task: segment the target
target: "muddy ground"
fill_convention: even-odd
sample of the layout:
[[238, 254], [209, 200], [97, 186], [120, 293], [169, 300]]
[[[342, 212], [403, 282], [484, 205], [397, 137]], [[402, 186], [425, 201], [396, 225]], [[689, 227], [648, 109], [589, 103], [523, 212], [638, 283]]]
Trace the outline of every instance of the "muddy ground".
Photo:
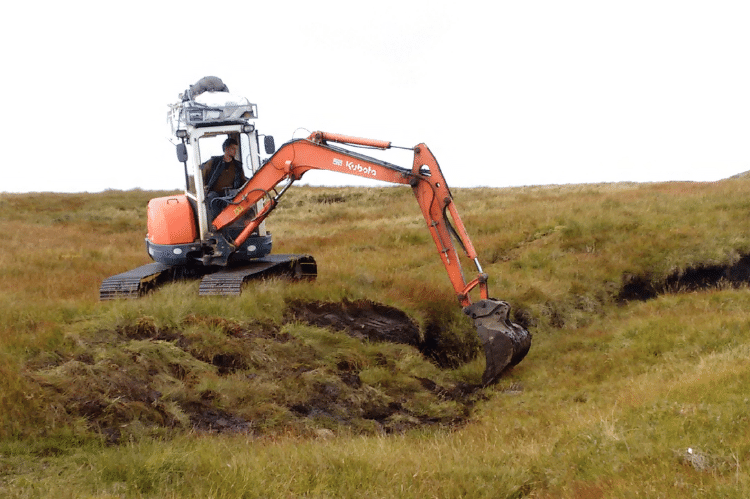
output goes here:
[[[101, 434], [109, 443], [119, 443], [135, 434], [166, 435], [182, 431], [265, 434], [281, 431], [315, 435], [344, 431], [356, 433], [393, 433], [423, 426], [454, 426], [464, 424], [476, 402], [485, 398], [482, 386], [401, 372], [399, 356], [414, 355], [414, 348], [376, 349], [321, 353], [321, 349], [283, 331], [283, 327], [265, 323], [229, 321], [219, 317], [190, 317], [177, 328], [159, 328], [146, 316], [115, 331], [101, 331], [89, 338], [76, 338], [72, 352], [42, 355], [28, 363], [29, 378], [40, 387], [63, 420], [84, 420], [90, 429]], [[362, 342], [424, 347], [417, 324], [401, 310], [367, 301], [336, 303], [290, 303], [285, 322], [305, 323], [346, 333]], [[388, 373], [385, 382], [367, 383], [359, 376], [367, 369]], [[215, 388], [206, 387], [205, 379], [214, 379]], [[431, 323], [432, 335], [439, 334], [439, 326]], [[440, 342], [433, 339], [428, 351]]]
[[618, 298], [621, 302], [639, 300], [649, 300], [663, 294], [672, 293], [690, 292], [725, 287], [734, 287], [747, 286], [750, 281], [750, 255], [742, 255], [736, 262], [725, 264], [697, 264], [680, 271], [676, 271], [663, 279], [657, 279], [648, 274], [630, 275], [624, 276], [622, 285]]
[[[90, 337], [76, 337], [66, 351], [44, 352], [29, 361], [26, 372], [58, 419], [50, 425], [78, 425], [82, 420], [89, 429], [99, 433], [112, 444], [138, 434], [163, 435], [187, 431], [222, 433], [237, 432], [256, 434], [283, 432], [317, 435], [321, 432], [392, 433], [423, 426], [456, 426], [466, 422], [475, 403], [486, 396], [481, 385], [399, 372], [398, 363], [403, 351], [322, 353], [302, 340], [283, 331], [284, 323], [303, 323], [345, 333], [365, 344], [376, 343], [407, 346], [435, 366], [446, 369], [474, 359], [478, 345], [457, 343], [456, 338], [447, 335], [449, 315], [436, 310], [428, 312], [432, 318], [423, 330], [405, 313], [399, 309], [365, 301], [322, 303], [297, 302], [288, 304], [283, 325], [231, 321], [218, 317], [188, 317], [177, 327], [159, 328], [147, 316], [111, 331], [99, 331]], [[662, 294], [725, 287], [746, 286], [750, 280], [750, 255], [744, 255], [737, 261], [728, 265], [700, 264], [658, 280], [649, 275], [626, 275], [617, 298], [621, 302], [652, 299]], [[367, 369], [391, 373], [385, 382], [367, 383], [360, 375]], [[216, 389], [206, 385], [205, 379], [215, 379]], [[229, 397], [220, 387], [239, 393]], [[264, 386], [271, 386], [274, 390], [258, 391]], [[325, 357], [336, 355], [334, 363]]]

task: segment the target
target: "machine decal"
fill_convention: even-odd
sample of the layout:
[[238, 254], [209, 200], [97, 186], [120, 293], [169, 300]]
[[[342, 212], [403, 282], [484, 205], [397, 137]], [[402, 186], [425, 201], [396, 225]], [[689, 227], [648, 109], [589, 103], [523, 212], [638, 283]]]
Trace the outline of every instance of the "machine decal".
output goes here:
[[358, 173], [366, 174], [375, 177], [377, 176], [377, 171], [371, 167], [363, 167], [359, 164], [355, 164], [350, 161], [346, 161], [346, 167], [351, 171]]
[[359, 163], [355, 163], [351, 161], [346, 161], [344, 166], [344, 160], [337, 158], [333, 158], [333, 165], [341, 167], [345, 166], [351, 171], [357, 173], [368, 175], [375, 177], [377, 176], [377, 171], [370, 166], [362, 167]]

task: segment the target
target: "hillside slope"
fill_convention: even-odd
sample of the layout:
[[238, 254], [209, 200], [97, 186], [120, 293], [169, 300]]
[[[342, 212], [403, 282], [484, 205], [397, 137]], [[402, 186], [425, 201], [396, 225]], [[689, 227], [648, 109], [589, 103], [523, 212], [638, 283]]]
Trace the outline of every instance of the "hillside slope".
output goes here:
[[[600, 497], [712, 495], [742, 498], [748, 490], [747, 355], [750, 349], [750, 294], [747, 289], [750, 236], [747, 225], [749, 181], [741, 177], [713, 183], [612, 184], [453, 190], [454, 198], [490, 280], [493, 296], [512, 303], [514, 318], [535, 334], [530, 354], [494, 387], [480, 388], [482, 361], [471, 325], [461, 313], [409, 189], [293, 188], [269, 221], [278, 253], [313, 253], [320, 269], [315, 283], [266, 282], [249, 288], [238, 298], [198, 298], [196, 283], [173, 284], [140, 301], [98, 303], [98, 286], [103, 278], [149, 261], [143, 248], [146, 201], [163, 193], [110, 191], [98, 194], [0, 194], [0, 224], [7, 239], [0, 265], [0, 386], [0, 491], [11, 497], [25, 495], [31, 482], [44, 494], [107, 496], [125, 490], [130, 497], [204, 497], [231, 484], [249, 497], [276, 496], [347, 497], [356, 493], [374, 497], [498, 497], [509, 496]], [[377, 309], [398, 317], [414, 342], [382, 342], [311, 321], [305, 309], [352, 313]], [[218, 473], [220, 447], [245, 474]], [[267, 474], [267, 461], [296, 470], [292, 475]], [[426, 445], [439, 460], [412, 450]], [[188, 448], [194, 449], [192, 461], [178, 458]], [[69, 468], [71, 458], [88, 465]]]

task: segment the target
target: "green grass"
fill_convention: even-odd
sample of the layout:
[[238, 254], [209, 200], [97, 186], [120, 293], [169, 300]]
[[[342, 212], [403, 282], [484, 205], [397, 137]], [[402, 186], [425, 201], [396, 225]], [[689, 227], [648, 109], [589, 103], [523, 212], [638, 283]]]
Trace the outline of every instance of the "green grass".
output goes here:
[[[149, 261], [143, 247], [146, 201], [163, 193], [109, 191], [101, 194], [0, 194], [0, 227], [7, 238], [0, 271], [0, 496], [19, 497], [233, 497], [478, 497], [747, 497], [750, 492], [750, 402], [746, 391], [750, 377], [750, 289], [726, 287], [621, 303], [617, 295], [629, 276], [639, 276], [655, 285], [692, 266], [731, 264], [750, 251], [750, 234], [746, 229], [750, 182], [736, 179], [712, 183], [611, 184], [453, 190], [456, 203], [490, 280], [491, 295], [509, 301], [534, 334], [530, 354], [497, 384], [460, 403], [426, 389], [419, 378], [447, 387], [479, 380], [484, 363], [457, 355], [451, 369], [439, 368], [410, 346], [362, 342], [341, 333], [290, 320], [285, 313], [290, 302], [368, 299], [403, 310], [424, 330], [433, 322], [452, 332], [457, 353], [464, 350], [467, 327], [409, 189], [301, 188], [289, 190], [269, 222], [277, 253], [312, 253], [318, 262], [318, 281], [290, 285], [274, 280], [252, 287], [236, 298], [197, 298], [197, 283], [173, 284], [140, 301], [98, 303], [98, 286], [103, 278]], [[219, 434], [194, 427], [188, 408], [197, 405], [251, 422], [249, 431]], [[404, 409], [381, 421], [361, 417], [361, 411], [381, 410], [395, 402]], [[358, 374], [360, 386], [344, 382], [352, 371]], [[311, 404], [322, 396], [328, 405]]]

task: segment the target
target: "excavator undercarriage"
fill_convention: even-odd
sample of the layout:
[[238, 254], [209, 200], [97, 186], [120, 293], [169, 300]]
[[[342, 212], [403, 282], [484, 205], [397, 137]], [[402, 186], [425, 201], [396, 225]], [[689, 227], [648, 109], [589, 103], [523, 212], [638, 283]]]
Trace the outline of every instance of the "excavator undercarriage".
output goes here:
[[312, 255], [280, 254], [272, 254], [254, 260], [225, 267], [183, 266], [172, 266], [157, 262], [147, 264], [105, 279], [100, 288], [100, 301], [124, 298], [139, 298], [162, 285], [171, 282], [200, 279], [199, 292], [200, 296], [219, 295], [240, 295], [243, 285], [252, 280], [280, 277], [296, 280], [306, 279], [311, 280], [317, 277], [317, 265]]

